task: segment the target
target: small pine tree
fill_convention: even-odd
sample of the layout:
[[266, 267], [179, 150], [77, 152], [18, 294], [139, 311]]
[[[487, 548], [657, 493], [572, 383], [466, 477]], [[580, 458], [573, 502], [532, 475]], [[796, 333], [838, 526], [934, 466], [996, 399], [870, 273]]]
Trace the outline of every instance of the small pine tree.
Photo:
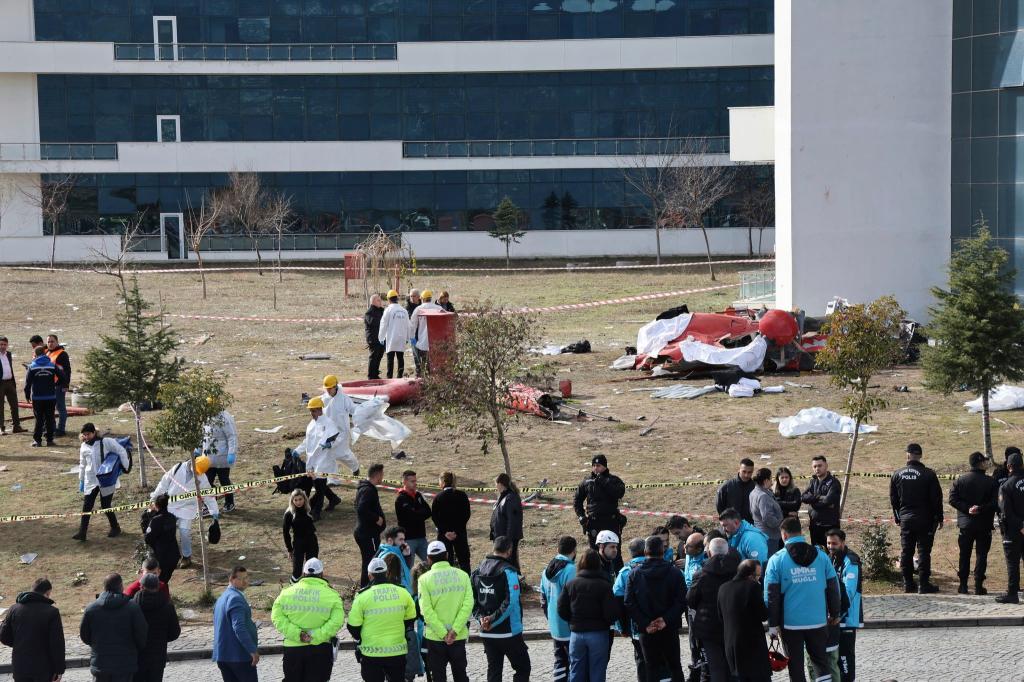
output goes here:
[[509, 197], [505, 195], [492, 215], [494, 226], [489, 232], [491, 236], [504, 243], [506, 250], [506, 268], [510, 268], [510, 247], [512, 243], [519, 243], [526, 232], [520, 229], [522, 214], [521, 210], [516, 206]]
[[816, 356], [816, 365], [830, 374], [829, 381], [834, 387], [851, 390], [851, 395], [845, 399], [845, 408], [855, 421], [848, 457], [846, 472], [839, 512], [842, 516], [850, 487], [850, 480], [861, 424], [870, 419], [875, 411], [886, 407], [886, 399], [869, 391], [872, 375], [898, 362], [902, 352], [899, 335], [904, 312], [894, 298], [886, 296], [867, 304], [853, 305], [833, 313], [822, 331], [829, 335], [825, 346]]
[[989, 404], [989, 394], [999, 383], [1024, 379], [1024, 313], [1013, 290], [1016, 271], [1007, 266], [1009, 255], [993, 241], [983, 216], [975, 225], [977, 236], [960, 242], [950, 261], [948, 289], [933, 287], [932, 292], [938, 302], [930, 310], [933, 319], [927, 333], [939, 343], [926, 349], [922, 357], [926, 386], [947, 395], [963, 389], [979, 392], [982, 400], [982, 427], [985, 452], [991, 458], [992, 452]]
[[[118, 312], [116, 326], [117, 336], [101, 335], [99, 344], [86, 353], [85, 361], [88, 377], [84, 387], [98, 408], [105, 409], [129, 402], [135, 415], [137, 438], [141, 455], [144, 450], [141, 422], [141, 403], [156, 403], [161, 385], [176, 380], [185, 361], [173, 355], [180, 342], [172, 327], [165, 324], [162, 319], [146, 314], [151, 306], [141, 294], [137, 279], [133, 277], [131, 289], [121, 289], [126, 305]], [[143, 488], [148, 486], [144, 456], [139, 456], [140, 483]]]
[[156, 440], [165, 446], [179, 448], [188, 453], [193, 467], [202, 557], [206, 592], [210, 591], [210, 585], [206, 547], [206, 540], [199, 493], [198, 476], [196, 472], [194, 451], [201, 447], [204, 434], [204, 425], [217, 416], [231, 404], [231, 396], [226, 392], [223, 382], [212, 374], [199, 370], [189, 370], [181, 374], [177, 381], [163, 384], [160, 389], [158, 396], [164, 408], [155, 421], [153, 432]]

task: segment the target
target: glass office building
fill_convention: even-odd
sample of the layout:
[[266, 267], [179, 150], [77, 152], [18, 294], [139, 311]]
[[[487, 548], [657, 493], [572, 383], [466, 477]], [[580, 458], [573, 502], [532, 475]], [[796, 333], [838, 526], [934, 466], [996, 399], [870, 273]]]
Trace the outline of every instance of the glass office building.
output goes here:
[[[0, 97], [16, 103], [0, 119], [0, 174], [37, 186], [69, 172], [76, 175], [68, 212], [57, 229], [61, 236], [115, 234], [129, 217], [145, 212], [146, 249], [170, 258], [187, 258], [182, 237], [189, 212], [209, 189], [225, 185], [230, 170], [259, 172], [267, 186], [291, 195], [296, 218], [288, 248], [298, 251], [342, 251], [374, 226], [440, 240], [444, 233], [485, 231], [496, 204], [506, 195], [522, 208], [528, 231], [576, 231], [613, 242], [604, 232], [649, 229], [643, 200], [623, 176], [641, 158], [653, 158], [675, 139], [706, 139], [709, 164], [729, 164], [729, 108], [773, 104], [773, 0], [6, 0], [0, 10], [5, 57], [0, 60]], [[742, 176], [748, 180], [707, 216], [712, 227], [745, 228], [739, 208], [751, 183], [772, 183], [771, 164], [761, 164]], [[24, 205], [17, 210], [21, 237], [46, 236], [54, 229]], [[239, 239], [211, 238], [210, 248], [241, 249]]]

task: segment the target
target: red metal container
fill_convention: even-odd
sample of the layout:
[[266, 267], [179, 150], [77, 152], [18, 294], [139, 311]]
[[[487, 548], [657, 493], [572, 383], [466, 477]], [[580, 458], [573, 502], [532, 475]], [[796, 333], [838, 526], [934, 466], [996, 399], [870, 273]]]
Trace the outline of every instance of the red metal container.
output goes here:
[[572, 389], [572, 383], [570, 379], [563, 379], [559, 381], [559, 389], [563, 398], [571, 397]]
[[454, 349], [456, 315], [447, 311], [439, 310], [427, 310], [420, 314], [426, 318], [429, 343], [429, 355], [430, 371], [442, 370], [447, 367]]

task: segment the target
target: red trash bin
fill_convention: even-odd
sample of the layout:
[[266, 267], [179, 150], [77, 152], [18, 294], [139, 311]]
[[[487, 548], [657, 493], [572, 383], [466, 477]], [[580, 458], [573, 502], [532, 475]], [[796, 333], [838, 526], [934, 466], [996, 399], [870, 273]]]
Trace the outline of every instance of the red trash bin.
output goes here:
[[428, 360], [431, 371], [443, 370], [449, 365], [455, 341], [455, 329], [456, 315], [450, 312], [442, 310], [427, 310], [420, 313], [427, 321], [427, 332], [429, 343]]

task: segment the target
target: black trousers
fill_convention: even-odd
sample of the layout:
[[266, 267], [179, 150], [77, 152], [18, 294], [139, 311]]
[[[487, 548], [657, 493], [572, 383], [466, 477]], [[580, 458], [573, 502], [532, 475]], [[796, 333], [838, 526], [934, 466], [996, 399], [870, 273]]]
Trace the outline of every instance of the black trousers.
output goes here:
[[325, 497], [331, 506], [339, 503], [340, 499], [329, 487], [326, 477], [317, 476], [313, 481], [314, 492], [310, 500], [311, 513], [315, 516], [319, 516], [322, 511]]
[[509, 561], [517, 570], [521, 572], [520, 560], [519, 555], [519, 545], [522, 540], [514, 540], [510, 556]]
[[646, 666], [644, 660], [642, 648], [641, 648], [639, 639], [632, 636], [630, 640], [633, 646], [634, 660], [638, 682], [647, 682]]
[[53, 441], [56, 425], [54, 412], [56, 404], [55, 398], [48, 400], [32, 400], [32, 406], [35, 422], [33, 433], [33, 440], [37, 443], [41, 443], [45, 426], [46, 441], [49, 443]]
[[512, 678], [513, 682], [528, 682], [530, 678], [531, 663], [527, 646], [524, 637], [520, 634], [506, 638], [497, 638], [491, 637], [483, 638], [484, 649], [487, 662], [487, 682], [502, 682], [503, 677], [504, 659], [508, 659], [514, 673]]
[[917, 525], [911, 522], [903, 522], [900, 530], [901, 552], [901, 568], [905, 586], [914, 585], [914, 556], [916, 548], [919, 560], [919, 570], [920, 584], [924, 585], [930, 583], [931, 565], [931, 554], [935, 530], [935, 525], [925, 526]]
[[385, 345], [377, 343], [369, 346], [369, 353], [367, 377], [370, 380], [380, 379], [380, 365], [385, 353]]
[[313, 558], [318, 557], [319, 553], [318, 537], [314, 536], [308, 539], [302, 539], [296, 538], [293, 543], [292, 558], [292, 573], [293, 581], [298, 581], [302, 576], [302, 569], [306, 560]]
[[360, 552], [361, 562], [360, 587], [364, 587], [369, 583], [368, 572], [368, 564], [375, 555], [380, 545], [380, 534], [364, 534], [356, 530], [353, 535]]
[[361, 662], [361, 673], [363, 682], [404, 682], [405, 674], [406, 656], [376, 657], [371, 657], [363, 655]]
[[804, 649], [806, 649], [817, 675], [822, 676], [830, 675], [831, 665], [827, 651], [828, 632], [826, 627], [805, 630], [796, 630], [781, 628], [782, 640], [789, 660], [788, 669], [791, 682], [806, 682]]
[[840, 678], [841, 682], [855, 682], [855, 650], [857, 629], [853, 628], [842, 628], [840, 632], [839, 659]]
[[284, 647], [283, 664], [284, 682], [329, 682], [333, 665], [333, 659], [332, 646], [328, 643], [312, 646]]
[[165, 664], [161, 664], [161, 665], [144, 668], [140, 668], [134, 675], [133, 682], [162, 682], [165, 668]]
[[[404, 351], [391, 351], [387, 353], [387, 378], [402, 378], [404, 373]], [[394, 370], [394, 366], [397, 361], [397, 375], [393, 374]]]
[[835, 526], [819, 524], [814, 521], [810, 521], [809, 526], [809, 533], [812, 545], [824, 547], [826, 546], [827, 539], [826, 535], [828, 530], [838, 526], [838, 524]]
[[445, 544], [449, 556], [450, 564], [456, 565], [467, 573], [471, 573], [473, 569], [470, 559], [470, 549], [468, 541], [468, 535], [466, 529], [456, 530], [457, 536], [454, 541], [449, 541], [442, 533], [438, 532], [437, 539]]
[[[218, 478], [221, 486], [227, 486], [231, 485], [230, 476], [230, 467], [210, 467], [207, 472], [209, 482], [211, 486], [217, 486], [217, 482]], [[234, 494], [228, 493], [224, 498], [227, 505], [234, 505]]]
[[133, 678], [133, 673], [99, 673], [93, 672], [92, 675], [94, 682], [132, 682]]
[[10, 407], [12, 424], [15, 429], [20, 428], [21, 424], [20, 420], [18, 402], [18, 394], [15, 379], [8, 380], [0, 380], [0, 430], [3, 430], [4, 420], [4, 410], [5, 412], [4, 400], [6, 400]]
[[695, 674], [706, 679], [707, 675], [707, 664], [704, 658], [702, 647], [693, 630], [692, 618], [688, 609], [685, 614], [688, 627], [688, 644], [690, 652], [690, 662], [689, 666], [690, 674], [690, 679], [694, 679]]
[[553, 640], [553, 659], [552, 680], [555, 682], [562, 682], [568, 679], [570, 666], [569, 651], [569, 640]]
[[643, 654], [647, 677], [647, 682], [661, 682], [663, 669], [668, 671], [672, 682], [684, 682], [685, 677], [681, 667], [679, 633], [675, 628], [667, 627], [655, 633], [641, 632], [639, 642]]
[[723, 642], [713, 642], [707, 641], [703, 643], [703, 650], [707, 663], [708, 676], [711, 682], [730, 682], [730, 670], [726, 656]]
[[467, 671], [468, 663], [466, 649], [466, 640], [457, 640], [452, 645], [448, 645], [444, 642], [424, 639], [427, 652], [426, 660], [428, 669], [433, 682], [447, 682], [447, 668], [451, 668], [453, 682], [469, 682]]
[[988, 554], [990, 550], [992, 538], [992, 529], [984, 529], [960, 528], [958, 537], [959, 555], [959, 577], [961, 584], [966, 585], [970, 574], [970, 569], [972, 549], [976, 551], [976, 558], [974, 570], [975, 584], [980, 587], [986, 578]]
[[1011, 596], [1016, 596], [1020, 589], [1020, 570], [1022, 554], [1022, 549], [1024, 549], [1024, 537], [1018, 532], [1012, 532], [1011, 534], [1003, 536], [1003, 548], [1007, 571], [1007, 593]]
[[[101, 509], [107, 509], [111, 507], [113, 493], [108, 496], [100, 496], [100, 487], [96, 487], [87, 494], [84, 494], [82, 512], [89, 512], [94, 509], [96, 498], [100, 498]], [[90, 515], [82, 515], [80, 522], [80, 533], [83, 537], [87, 532], [91, 517]], [[119, 526], [116, 516], [113, 512], [106, 512], [106, 516], [112, 530], [120, 527]]]

